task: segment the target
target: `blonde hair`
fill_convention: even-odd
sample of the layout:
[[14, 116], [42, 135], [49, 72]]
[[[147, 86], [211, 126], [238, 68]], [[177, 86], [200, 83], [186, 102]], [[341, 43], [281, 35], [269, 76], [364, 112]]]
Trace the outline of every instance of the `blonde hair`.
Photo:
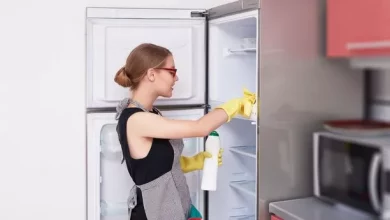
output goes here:
[[172, 55], [172, 54], [169, 50], [163, 47], [149, 43], [145, 43], [140, 45], [133, 49], [127, 58], [125, 66], [118, 70], [115, 76], [114, 81], [123, 87], [129, 87], [133, 90], [137, 89], [142, 79], [150, 68], [157, 68], [161, 67], [165, 64], [166, 58]]

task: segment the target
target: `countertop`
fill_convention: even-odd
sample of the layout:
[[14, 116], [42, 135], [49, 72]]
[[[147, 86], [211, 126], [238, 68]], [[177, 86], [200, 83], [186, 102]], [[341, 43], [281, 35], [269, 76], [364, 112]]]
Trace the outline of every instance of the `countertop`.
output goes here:
[[306, 198], [298, 199], [282, 201], [277, 202], [273, 202], [269, 204], [269, 212], [276, 215], [284, 220], [345, 220], [349, 219], [358, 220], [372, 220], [377, 219], [372, 216], [368, 216], [361, 213], [357, 212], [338, 206], [331, 205], [320, 200], [314, 197], [308, 197]]

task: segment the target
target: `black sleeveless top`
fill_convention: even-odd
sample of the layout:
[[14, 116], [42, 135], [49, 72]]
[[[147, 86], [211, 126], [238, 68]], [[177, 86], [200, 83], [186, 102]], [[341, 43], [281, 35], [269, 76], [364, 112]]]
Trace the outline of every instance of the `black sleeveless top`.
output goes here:
[[[138, 112], [143, 112], [143, 109], [132, 107], [123, 110], [118, 120], [117, 131], [122, 149], [123, 158], [126, 163], [128, 171], [136, 185], [142, 185], [156, 179], [171, 170], [174, 158], [174, 151], [168, 139], [153, 138], [150, 150], [146, 157], [139, 159], [132, 158], [130, 154], [127, 138], [127, 121], [132, 115]], [[143, 207], [141, 191], [137, 188], [137, 206], [132, 210], [131, 220], [146, 220], [145, 212]], [[149, 113], [159, 114], [154, 111]]]

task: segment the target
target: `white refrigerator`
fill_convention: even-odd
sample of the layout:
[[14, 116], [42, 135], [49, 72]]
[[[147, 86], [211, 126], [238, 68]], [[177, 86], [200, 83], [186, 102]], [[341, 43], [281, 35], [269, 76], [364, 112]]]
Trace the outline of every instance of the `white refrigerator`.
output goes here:
[[[232, 4], [227, 8], [218, 8], [209, 10], [165, 9], [86, 8], [87, 74], [87, 220], [127, 220], [127, 197], [133, 183], [122, 160], [122, 154], [116, 131], [115, 108], [118, 102], [128, 96], [128, 90], [122, 88], [114, 82], [114, 76], [117, 70], [125, 64], [126, 57], [133, 48], [142, 43], [148, 42], [166, 47], [173, 53], [180, 80], [176, 83], [172, 99], [159, 98], [155, 105], [161, 109], [164, 117], [195, 120], [217, 105], [236, 97], [242, 97], [244, 87], [253, 92], [258, 92], [258, 26], [259, 6], [258, 2], [248, 1], [249, 5]], [[197, 171], [186, 174], [193, 204], [199, 209], [204, 219], [214, 220], [231, 219], [256, 219], [256, 180], [257, 154], [256, 150], [257, 136], [257, 119], [252, 120], [237, 118], [217, 129], [224, 149], [223, 164], [219, 169], [217, 191], [205, 192], [200, 189], [202, 172]], [[186, 138], [183, 155], [190, 156], [204, 150], [204, 138]]]

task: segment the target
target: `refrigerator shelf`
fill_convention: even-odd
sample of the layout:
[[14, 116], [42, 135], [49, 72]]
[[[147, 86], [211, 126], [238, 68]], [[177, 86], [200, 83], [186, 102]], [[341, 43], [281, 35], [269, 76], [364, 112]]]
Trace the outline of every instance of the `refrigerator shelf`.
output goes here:
[[250, 54], [256, 54], [257, 49], [255, 48], [241, 48], [233, 49], [225, 48], [223, 51], [223, 56], [236, 55], [240, 55], [245, 54], [243, 55]]
[[240, 216], [231, 216], [230, 215], [229, 220], [255, 220], [255, 216], [253, 215], [242, 215]]
[[235, 147], [230, 147], [230, 151], [236, 154], [242, 155], [245, 156], [256, 159], [256, 147], [254, 146], [233, 146]]
[[256, 52], [256, 48], [242, 48], [238, 49], [228, 49], [231, 53], [244, 52]]
[[237, 190], [253, 197], [256, 197], [256, 182], [254, 181], [239, 181], [235, 182], [231, 182], [230, 185], [231, 187], [236, 189]]

